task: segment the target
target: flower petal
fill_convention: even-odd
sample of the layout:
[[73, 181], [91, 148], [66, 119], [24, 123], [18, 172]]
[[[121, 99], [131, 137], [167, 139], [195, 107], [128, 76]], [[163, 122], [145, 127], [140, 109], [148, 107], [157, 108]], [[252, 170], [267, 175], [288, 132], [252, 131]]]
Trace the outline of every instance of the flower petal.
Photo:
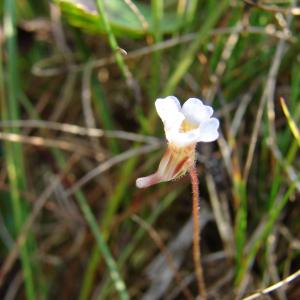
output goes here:
[[181, 105], [178, 99], [174, 96], [169, 96], [165, 98], [158, 98], [155, 102], [156, 109], [158, 114], [162, 120], [164, 120], [168, 118], [171, 113], [177, 112], [181, 111]]
[[199, 139], [199, 128], [198, 128], [196, 129], [195, 129], [185, 132], [172, 131], [166, 132], [166, 136], [169, 143], [175, 146], [180, 148], [189, 146], [197, 143]]
[[219, 120], [215, 118], [212, 118], [207, 121], [203, 122], [199, 127], [198, 129], [199, 133], [198, 138], [198, 142], [211, 142], [216, 140], [219, 136], [218, 127], [219, 129]]
[[161, 179], [157, 173], [155, 173], [148, 176], [139, 178], [136, 181], [136, 185], [137, 187], [143, 189], [141, 188], [146, 188], [153, 185], [158, 183], [161, 182]]
[[190, 98], [183, 104], [182, 111], [188, 121], [194, 124], [199, 124], [202, 122], [206, 121], [212, 116], [213, 112], [213, 111], [212, 107], [204, 105], [202, 101], [200, 99], [194, 98]]
[[166, 132], [166, 135], [169, 142], [177, 147], [186, 147], [190, 145], [196, 144], [198, 142], [211, 142], [216, 140], [219, 136], [218, 130], [219, 126], [219, 122], [217, 118], [213, 118], [201, 123], [201, 124], [198, 128], [185, 132], [172, 131]]
[[183, 114], [181, 112], [181, 106], [179, 100], [174, 96], [169, 96], [165, 98], [158, 98], [155, 102], [156, 109], [159, 116], [163, 122], [166, 130], [174, 126], [180, 126], [180, 125], [184, 118]]
[[139, 188], [145, 188], [158, 183], [172, 180], [181, 176], [184, 175], [193, 164], [195, 159], [195, 147], [179, 148], [175, 148], [169, 145], [166, 151], [159, 164], [158, 168], [156, 172], [148, 176], [139, 178], [136, 181], [136, 186]]

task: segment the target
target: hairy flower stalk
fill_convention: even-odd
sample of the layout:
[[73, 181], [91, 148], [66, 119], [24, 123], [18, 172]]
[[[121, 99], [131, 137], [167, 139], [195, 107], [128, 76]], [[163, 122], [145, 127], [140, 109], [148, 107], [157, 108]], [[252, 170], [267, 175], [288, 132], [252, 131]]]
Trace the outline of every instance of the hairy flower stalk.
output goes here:
[[198, 180], [195, 167], [195, 147], [198, 142], [211, 142], [216, 140], [219, 135], [218, 130], [219, 126], [219, 122], [216, 118], [212, 118], [213, 112], [212, 107], [204, 105], [201, 100], [194, 98], [190, 98], [181, 106], [177, 98], [173, 96], [169, 96], [165, 98], [160, 98], [156, 100], [155, 104], [157, 112], [163, 122], [166, 138], [168, 142], [168, 147], [162, 159], [156, 172], [148, 176], [137, 179], [136, 184], [138, 188], [145, 188], [158, 183], [172, 180], [181, 176], [188, 172], [190, 173], [193, 191], [194, 242], [193, 253], [195, 266], [195, 270], [201, 299], [206, 299], [206, 295], [203, 274], [201, 266], [201, 261], [199, 241], [200, 230], [199, 229], [199, 193]]
[[202, 266], [200, 247], [200, 235], [199, 212], [199, 184], [196, 169], [195, 167], [191, 167], [189, 172], [191, 179], [193, 195], [193, 210], [192, 208], [193, 214], [193, 256], [198, 287], [199, 292], [202, 300], [207, 300], [206, 291], [204, 278]]

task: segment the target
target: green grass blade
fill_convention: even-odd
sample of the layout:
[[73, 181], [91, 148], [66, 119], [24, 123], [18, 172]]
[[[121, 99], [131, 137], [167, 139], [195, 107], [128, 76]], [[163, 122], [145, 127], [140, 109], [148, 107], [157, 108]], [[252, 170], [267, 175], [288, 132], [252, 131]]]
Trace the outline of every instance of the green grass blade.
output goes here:
[[205, 22], [199, 31], [194, 41], [186, 52], [184, 56], [178, 64], [173, 74], [172, 74], [167, 82], [163, 92], [164, 95], [170, 95], [175, 89], [179, 82], [187, 71], [195, 59], [197, 52], [199, 48], [208, 38], [211, 30], [215, 25], [221, 16], [224, 11], [229, 5], [229, 0], [223, 0], [215, 9], [210, 15], [208, 15]]
[[103, 0], [96, 0], [98, 10], [103, 23], [104, 28], [108, 36], [109, 43], [115, 57], [117, 64], [119, 67], [121, 71], [123, 76], [127, 79], [131, 77], [128, 69], [125, 63], [121, 53], [119, 50], [119, 47], [116, 39], [114, 34], [107, 17]]
[[[182, 187], [177, 189], [169, 193], [160, 201], [155, 209], [147, 219], [147, 224], [153, 225], [160, 215], [175, 201], [182, 191]], [[118, 258], [117, 263], [120, 269], [123, 267], [133, 253], [135, 249], [145, 235], [146, 231], [144, 228], [140, 227], [135, 233], [131, 241], [124, 249]], [[106, 297], [110, 291], [109, 286], [110, 281], [107, 280], [101, 291], [99, 295], [98, 300], [105, 299], [110, 299]]]
[[[149, 90], [150, 94], [149, 95], [150, 99], [155, 99], [159, 91], [160, 87], [160, 70], [162, 53], [161, 51], [157, 51], [152, 54], [151, 73], [151, 81], [150, 83], [151, 87]], [[162, 34], [160, 28], [160, 26], [163, 16], [164, 9], [162, 0], [153, 0], [151, 1], [152, 11], [152, 15], [153, 33], [154, 31], [153, 36], [155, 43], [157, 43], [161, 42], [162, 38]]]
[[291, 131], [294, 136], [294, 137], [298, 144], [299, 147], [300, 145], [300, 131], [297, 126], [291, 115], [285, 102], [284, 98], [281, 97], [280, 99], [280, 103], [283, 111], [288, 123], [289, 127]]
[[[2, 100], [1, 107], [2, 115], [2, 119], [19, 120], [19, 101], [20, 92], [17, 61], [18, 57], [17, 52], [16, 25], [16, 4], [14, 0], [6, 0], [4, 8], [4, 35], [6, 39], [8, 60], [7, 63], [7, 101]], [[14, 219], [15, 233], [17, 235], [23, 223], [26, 216], [26, 208], [20, 194], [20, 190], [24, 190], [26, 185], [22, 149], [21, 145], [15, 144], [5, 143], [5, 157], [7, 166], [13, 215]], [[24, 243], [20, 248], [20, 252], [27, 299], [31, 300], [36, 299], [35, 294], [32, 266], [28, 247], [28, 243]], [[16, 128], [14, 132], [18, 131]]]
[[300, 178], [300, 174], [298, 174], [297, 178], [290, 186], [279, 202], [270, 209], [267, 216], [266, 223], [261, 233], [255, 241], [252, 246], [249, 250], [248, 253], [243, 262], [243, 264], [237, 277], [237, 283], [240, 283], [243, 278], [244, 274], [251, 264], [259, 249], [272, 231], [273, 227], [275, 223], [279, 217], [281, 212], [288, 202], [290, 198], [294, 192], [297, 186], [298, 181]]
[[[95, 218], [89, 206], [83, 193], [79, 190], [74, 193], [74, 194], [77, 201], [84, 215], [85, 219], [90, 227], [94, 236], [96, 240], [96, 244], [95, 251], [100, 258], [101, 253], [108, 268], [111, 279], [118, 293], [119, 293], [120, 299], [125, 300], [129, 299], [129, 298], [124, 282], [119, 274], [117, 266], [115, 261], [113, 257], [110, 252], [108, 245], [106, 243], [102, 233], [100, 231], [99, 227]], [[62, 154], [58, 149], [52, 149], [53, 156], [54, 156], [58, 165], [64, 170], [65, 164], [65, 160]], [[32, 115], [36, 115], [36, 111], [31, 111], [30, 114]]]
[[248, 212], [247, 203], [247, 196], [245, 183], [241, 180], [238, 180], [234, 181], [234, 189], [236, 197], [238, 197], [239, 201], [239, 209], [238, 207], [235, 223], [235, 230], [236, 252], [236, 274], [239, 274], [242, 262], [244, 251], [244, 247], [246, 239], [247, 231], [247, 216]]
[[75, 195], [81, 209], [96, 239], [99, 248], [108, 267], [110, 275], [115, 287], [119, 294], [121, 300], [125, 300], [129, 299], [128, 293], [127, 293], [125, 285], [118, 271], [116, 263], [111, 254], [103, 236], [100, 231], [96, 220], [82, 193], [78, 191]]
[[[122, 294], [119, 299], [128, 299], [124, 284], [120, 277], [118, 271], [117, 273], [116, 265], [110, 253], [107, 244], [103, 243], [104, 239], [103, 239], [99, 228], [93, 227], [93, 233], [96, 232], [98, 238], [96, 238], [97, 243], [95, 247], [95, 251], [99, 257], [102, 252], [105, 259], [105, 261], [109, 263], [108, 267], [112, 278], [112, 281], [116, 283], [116, 284], [120, 290], [120, 294]], [[80, 204], [80, 207], [85, 209], [85, 214], [89, 214], [89, 220], [86, 220], [91, 227], [90, 223], [94, 224], [93, 219], [94, 218], [85, 198], [82, 192], [79, 190], [75, 192], [75, 197]], [[61, 151], [55, 148], [50, 150], [53, 155], [58, 166], [64, 171], [66, 163], [64, 157]], [[32, 119], [33, 118], [41, 119], [38, 113], [27, 98], [22, 97], [25, 105], [26, 110]]]
[[194, 21], [197, 10], [197, 8], [199, 0], [191, 0], [190, 2], [189, 0], [188, 6], [186, 11], [185, 20], [186, 18], [186, 23], [185, 27], [190, 27], [193, 22]]
[[[136, 166], [137, 160], [136, 156], [126, 162], [121, 168], [118, 180], [115, 181], [118, 183], [112, 196], [107, 200], [108, 206], [101, 222], [101, 226], [105, 241], [108, 237], [109, 231], [109, 227], [111, 223], [115, 213], [119, 207], [120, 204], [127, 192], [128, 184], [130, 177]], [[81, 292], [79, 298], [80, 300], [84, 300], [88, 299], [93, 283], [96, 269], [100, 261], [100, 255], [95, 245], [92, 250], [92, 254], [85, 273], [82, 286]]]

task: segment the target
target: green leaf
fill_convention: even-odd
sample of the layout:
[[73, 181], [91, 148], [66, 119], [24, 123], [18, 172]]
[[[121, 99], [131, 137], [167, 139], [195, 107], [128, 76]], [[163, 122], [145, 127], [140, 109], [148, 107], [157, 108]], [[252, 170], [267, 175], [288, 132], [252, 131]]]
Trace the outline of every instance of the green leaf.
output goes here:
[[[125, 2], [124, 0], [105, 0], [105, 9], [109, 22], [114, 34], [118, 36], [142, 37], [149, 34], [153, 35], [154, 33], [151, 14], [151, 6], [134, 2], [132, 1], [138, 12], [134, 12]], [[95, 0], [54, 0], [59, 6], [66, 19], [71, 25], [92, 33], [100, 33], [104, 34], [106, 33], [104, 28], [103, 21], [100, 17], [97, 11]], [[180, 21], [175, 13], [168, 12], [170, 13], [165, 13], [160, 26], [160, 30], [162, 34], [173, 33], [179, 29], [180, 25]], [[147, 24], [147, 28], [145, 28], [145, 24]]]

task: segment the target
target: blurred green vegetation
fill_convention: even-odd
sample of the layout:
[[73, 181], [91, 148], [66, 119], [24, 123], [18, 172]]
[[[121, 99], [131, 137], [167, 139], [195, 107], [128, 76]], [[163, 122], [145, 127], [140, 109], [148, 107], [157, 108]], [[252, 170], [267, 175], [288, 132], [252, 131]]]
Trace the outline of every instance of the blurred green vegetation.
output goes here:
[[[280, 281], [300, 268], [299, 197], [300, 43], [299, 3], [295, 1], [159, 0], [144, 1], [122, 0], [83, 0], [25, 1], [4, 0], [0, 10], [2, 21], [0, 29], [0, 113], [0, 194], [1, 198], [0, 237], [1, 242], [0, 299], [182, 299], [190, 294], [179, 289], [181, 281], [196, 299], [197, 291], [191, 254], [192, 232], [187, 230], [191, 213], [191, 195], [188, 177], [141, 191], [135, 187], [135, 179], [154, 171], [166, 146], [162, 143], [163, 129], [155, 111], [154, 102], [157, 97], [176, 95], [182, 102], [191, 97], [196, 97], [213, 106], [221, 124], [221, 136], [218, 142], [209, 145], [199, 144], [197, 160], [200, 183], [200, 206], [202, 225], [202, 251], [204, 259], [204, 271], [209, 295], [218, 299], [239, 299]], [[276, 299], [299, 299], [299, 289], [295, 281], [271, 293]], [[163, 250], [151, 232], [159, 235], [164, 244]], [[141, 226], [135, 214], [145, 221], [148, 227]], [[178, 268], [176, 275], [170, 264], [170, 258]], [[162, 259], [166, 252], [169, 258]]]

